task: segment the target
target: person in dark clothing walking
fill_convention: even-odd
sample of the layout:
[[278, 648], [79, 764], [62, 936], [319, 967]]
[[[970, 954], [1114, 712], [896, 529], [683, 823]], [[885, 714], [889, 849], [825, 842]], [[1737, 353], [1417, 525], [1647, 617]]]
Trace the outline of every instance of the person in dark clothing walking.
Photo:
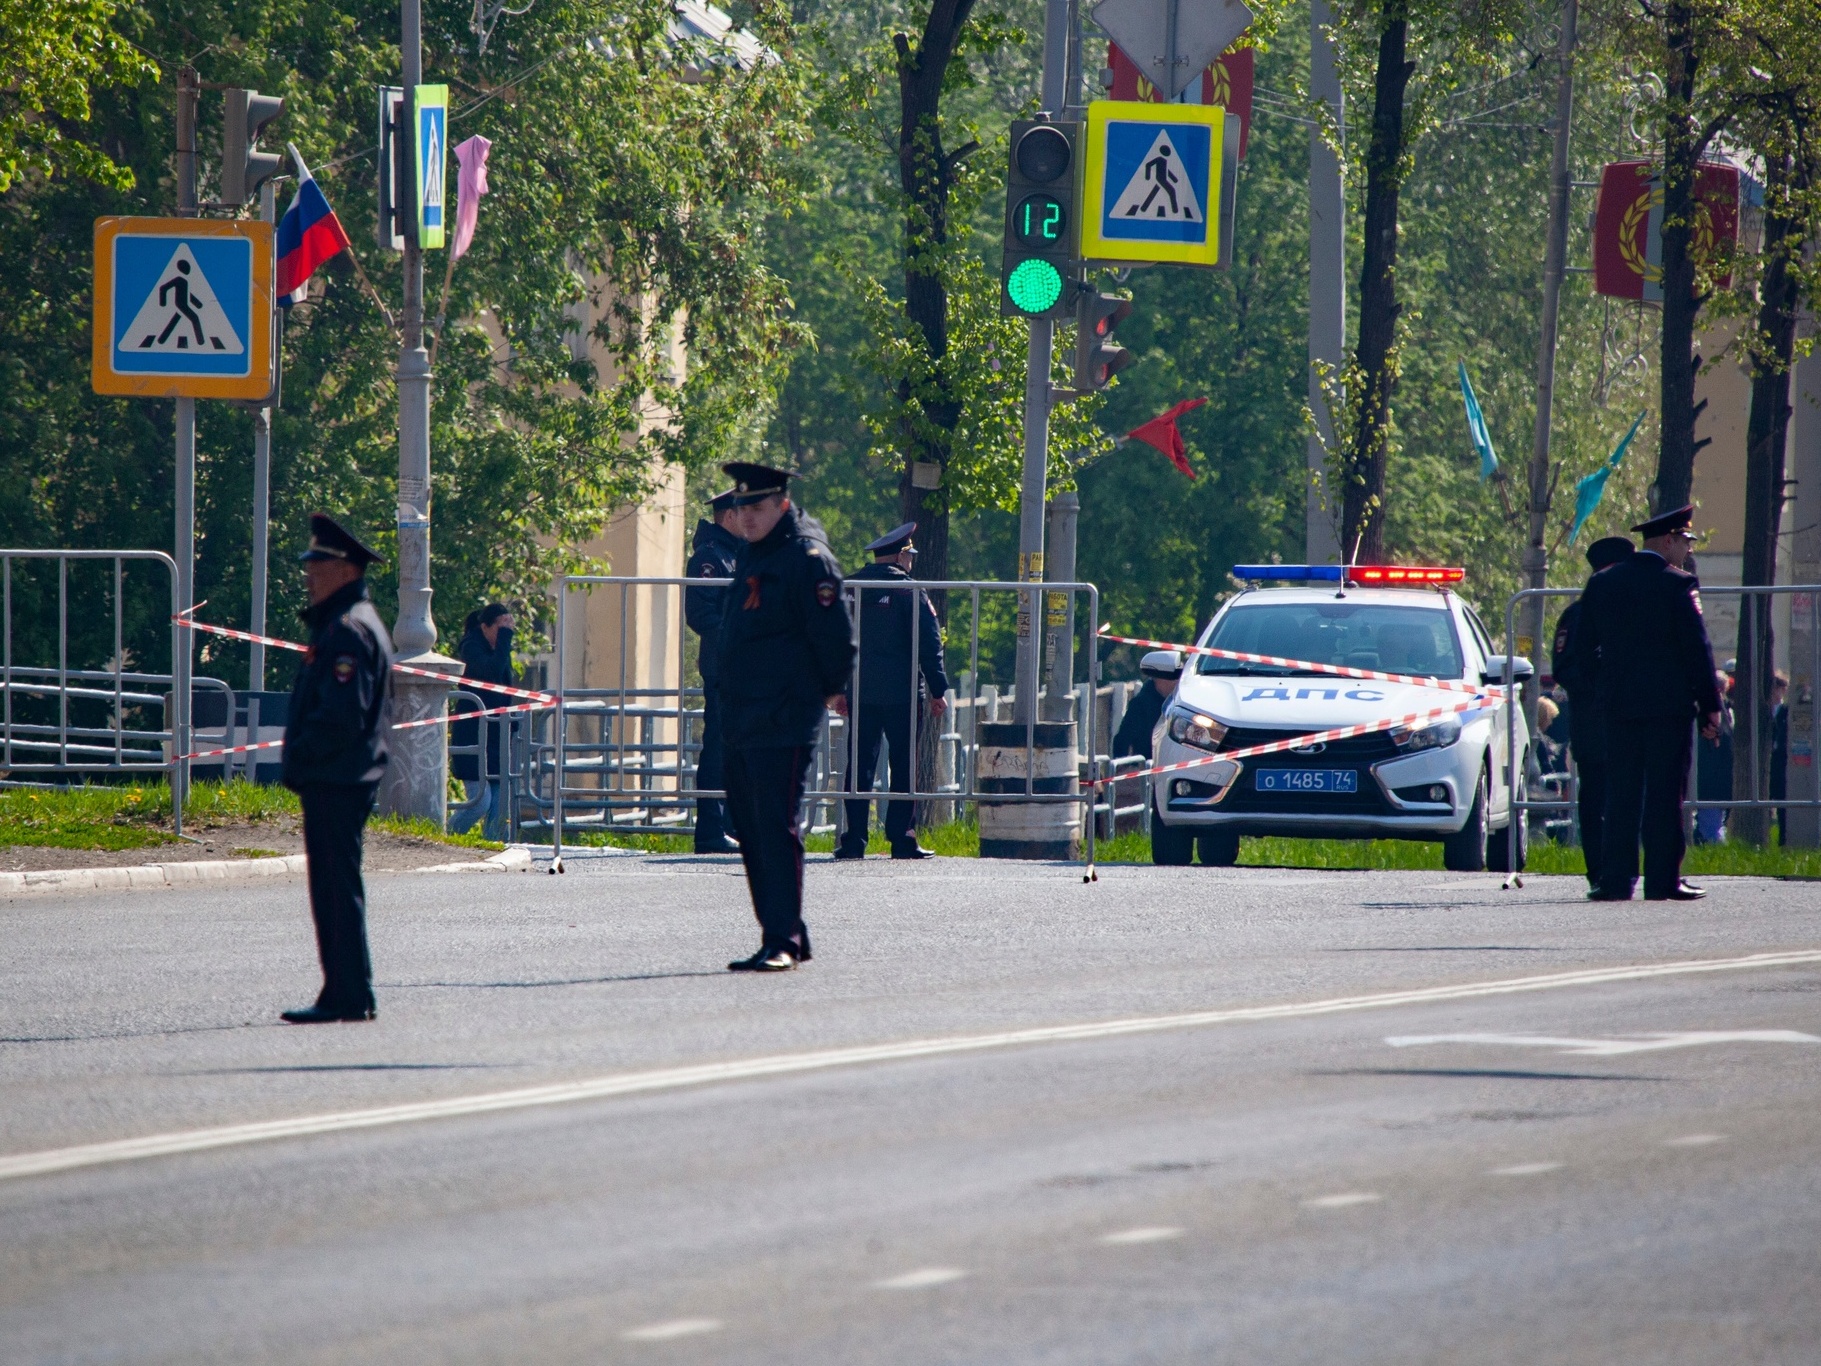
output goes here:
[[1176, 689], [1183, 667], [1181, 655], [1174, 651], [1154, 651], [1141, 658], [1140, 672], [1145, 684], [1129, 700], [1113, 743], [1112, 758], [1117, 759], [1131, 755], [1140, 755], [1148, 762], [1153, 758], [1153, 734], [1165, 707]]
[[[684, 591], [685, 622], [699, 637], [699, 670], [703, 679], [704, 713], [695, 783], [697, 789], [725, 789], [723, 726], [718, 686], [718, 637], [726, 592], [723, 587], [691, 587]], [[688, 578], [730, 578], [743, 543], [730, 528], [734, 494], [729, 490], [710, 499], [712, 520], [699, 520], [685, 573]], [[723, 800], [704, 796], [697, 799], [694, 844], [695, 853], [738, 853], [738, 846], [730, 838]]]
[[300, 1024], [373, 1019], [376, 1011], [365, 925], [364, 889], [361, 872], [363, 834], [389, 755], [391, 640], [369, 598], [363, 574], [378, 557], [326, 515], [311, 517], [311, 541], [303, 556], [311, 603], [302, 615], [309, 630], [308, 648], [291, 695], [283, 751], [282, 782], [300, 795], [310, 900], [325, 985], [313, 1006], [282, 1012], [284, 1021]]
[[[1590, 887], [1598, 888], [1603, 850], [1602, 832], [1607, 788], [1605, 721], [1591, 674], [1582, 672], [1576, 655], [1584, 597], [1569, 604], [1559, 619], [1553, 642], [1551, 666], [1555, 681], [1567, 691], [1571, 751], [1577, 770], [1577, 805], [1585, 867]], [[1598, 539], [1587, 548], [1586, 557], [1594, 578], [1630, 557], [1637, 547], [1629, 538], [1614, 536]]]
[[1598, 887], [1588, 895], [1595, 900], [1629, 900], [1636, 884], [1640, 833], [1643, 839], [1645, 898], [1656, 900], [1695, 900], [1706, 893], [1681, 879], [1680, 870], [1686, 844], [1682, 814], [1694, 724], [1698, 716], [1703, 737], [1716, 737], [1722, 703], [1715, 682], [1715, 668], [1693, 577], [1682, 570], [1691, 539], [1692, 505], [1653, 518], [1632, 529], [1644, 537], [1643, 549], [1591, 580], [1584, 593], [1573, 652], [1577, 671], [1591, 679], [1606, 721], [1607, 787]]
[[[882, 590], [870, 587], [877, 583], [899, 584], [911, 581], [916, 554], [913, 522], [901, 525], [867, 545], [875, 560], [848, 580], [858, 588], [859, 683], [857, 700], [850, 699], [854, 732], [846, 787], [850, 791], [870, 793], [882, 743], [888, 749], [891, 791], [912, 792], [916, 762], [912, 712], [915, 707], [920, 730], [922, 701], [926, 694], [931, 715], [938, 719], [946, 712], [948, 687], [940, 627], [929, 596], [905, 588]], [[884, 823], [893, 859], [920, 859], [932, 856], [916, 841], [913, 801], [886, 801]], [[868, 838], [869, 800], [846, 801], [846, 830], [834, 854], [837, 859], [862, 859]]]
[[727, 799], [763, 941], [756, 954], [728, 964], [731, 971], [787, 971], [812, 958], [809, 935], [802, 917], [803, 860], [802, 799], [825, 711], [846, 712], [845, 689], [856, 649], [839, 570], [820, 527], [793, 507], [786, 494], [790, 473], [736, 461], [722, 467], [733, 480], [734, 528], [745, 542], [723, 602], [718, 641], [719, 692], [725, 726]]
[[[469, 802], [450, 819], [451, 833], [465, 833], [484, 820], [483, 833], [487, 839], [504, 840], [507, 813], [501, 796], [502, 772], [501, 739], [510, 724], [510, 717], [457, 720], [450, 725], [450, 746], [475, 746], [484, 724], [486, 736], [485, 755], [460, 754], [452, 758], [451, 774], [464, 782]], [[486, 709], [513, 705], [516, 700], [509, 695], [488, 690], [484, 685], [491, 682], [511, 687], [517, 684], [511, 656], [515, 622], [510, 609], [497, 601], [467, 616], [457, 654], [465, 666], [460, 685], [480, 697]]]

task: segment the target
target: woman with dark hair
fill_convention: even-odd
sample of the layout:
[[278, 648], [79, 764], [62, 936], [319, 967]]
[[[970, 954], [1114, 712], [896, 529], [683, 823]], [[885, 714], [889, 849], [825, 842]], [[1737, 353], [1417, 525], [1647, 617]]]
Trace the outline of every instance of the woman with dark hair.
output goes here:
[[[486, 684], [514, 685], [516, 681], [511, 660], [514, 619], [508, 606], [495, 602], [467, 615], [457, 655], [466, 666], [460, 686], [477, 694], [487, 709], [513, 704], [514, 698], [487, 690]], [[451, 816], [451, 833], [464, 833], [484, 819], [483, 836], [495, 840], [505, 839], [505, 812], [500, 793], [501, 738], [507, 718], [486, 719], [485, 773], [481, 772], [480, 756], [460, 753], [452, 758], [451, 773], [463, 781], [469, 801]], [[450, 745], [476, 745], [483, 722], [475, 718], [451, 723]]]

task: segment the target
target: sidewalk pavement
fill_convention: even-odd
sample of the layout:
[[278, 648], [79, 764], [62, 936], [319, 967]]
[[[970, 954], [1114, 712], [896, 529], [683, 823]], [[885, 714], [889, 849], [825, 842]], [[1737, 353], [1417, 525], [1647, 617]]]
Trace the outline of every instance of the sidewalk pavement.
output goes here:
[[[33, 871], [0, 873], [0, 896], [9, 897], [49, 892], [163, 889], [201, 883], [302, 875], [307, 870], [304, 854], [279, 857], [158, 863], [124, 867]], [[416, 873], [499, 872], [529, 871], [533, 860], [529, 848], [515, 845], [481, 860], [431, 865], [409, 870]]]

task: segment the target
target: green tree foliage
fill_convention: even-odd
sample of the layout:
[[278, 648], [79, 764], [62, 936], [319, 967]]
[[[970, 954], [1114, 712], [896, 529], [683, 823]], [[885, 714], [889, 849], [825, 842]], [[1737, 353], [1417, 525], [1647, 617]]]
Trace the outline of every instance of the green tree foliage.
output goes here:
[[[721, 52], [677, 38], [668, 8], [655, 0], [548, 0], [501, 23], [479, 57], [464, 0], [434, 0], [425, 6], [425, 73], [452, 87], [451, 136], [492, 138], [490, 185], [474, 247], [454, 270], [450, 327], [440, 347], [433, 416], [434, 576], [444, 631], [489, 597], [538, 603], [550, 575], [673, 460], [695, 468], [725, 454], [769, 402], [778, 367], [805, 334], [789, 318], [785, 284], [761, 259], [765, 217], [800, 196], [790, 151], [804, 136], [807, 107], [787, 23], [767, 9], [751, 21], [781, 59], [740, 70]], [[393, 312], [401, 286], [396, 258], [373, 243], [375, 87], [398, 81], [397, 6], [372, 0], [240, 0], [199, 5], [153, 0], [117, 18], [123, 33], [162, 62], [162, 82], [102, 93], [86, 131], [134, 174], [133, 190], [76, 178], [18, 186], [0, 200], [0, 252], [12, 267], [0, 277], [0, 464], [8, 488], [29, 491], [0, 510], [8, 544], [168, 546], [171, 521], [171, 405], [89, 393], [90, 222], [101, 214], [170, 212], [173, 68], [190, 56], [204, 80], [253, 86], [288, 101], [275, 132], [305, 154]], [[395, 334], [341, 260], [333, 263], [286, 325], [284, 394], [273, 437], [274, 622], [302, 595], [290, 561], [310, 510], [345, 516], [391, 558], [396, 466]], [[216, 620], [240, 623], [249, 597], [250, 419], [226, 403], [199, 404], [199, 594]], [[202, 199], [212, 198], [222, 105], [204, 95]], [[226, 673], [240, 652], [216, 648], [204, 662]], [[393, 586], [387, 571], [374, 577], [388, 614]], [[440, 254], [428, 254], [430, 290], [440, 282]], [[588, 344], [610, 361], [596, 369]]]
[[125, 41], [112, 22], [120, 6], [117, 0], [0, 0], [0, 195], [23, 175], [64, 173], [87, 177], [124, 190], [132, 184], [131, 174], [87, 134], [92, 90], [137, 83], [153, 74], [153, 65]]

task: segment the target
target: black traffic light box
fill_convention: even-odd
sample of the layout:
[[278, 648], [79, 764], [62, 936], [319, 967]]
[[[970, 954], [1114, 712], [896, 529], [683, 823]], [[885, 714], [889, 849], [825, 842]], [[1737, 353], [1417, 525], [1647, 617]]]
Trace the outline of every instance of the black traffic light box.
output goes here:
[[1079, 164], [1080, 124], [1072, 121], [1014, 120], [1011, 130], [1002, 261], [1001, 313], [1006, 316], [1063, 319], [1073, 317], [1074, 281], [1078, 271], [1080, 168]]
[[1075, 371], [1075, 390], [1081, 394], [1091, 393], [1105, 387], [1113, 375], [1132, 363], [1134, 357], [1129, 350], [1111, 341], [1112, 332], [1133, 313], [1134, 306], [1129, 299], [1085, 289], [1080, 295], [1075, 312], [1077, 327]]
[[262, 130], [283, 112], [283, 98], [261, 95], [255, 90], [234, 88], [226, 91], [220, 201], [223, 205], [238, 206], [248, 202], [264, 182], [278, 173], [282, 165], [282, 155], [256, 150]]

